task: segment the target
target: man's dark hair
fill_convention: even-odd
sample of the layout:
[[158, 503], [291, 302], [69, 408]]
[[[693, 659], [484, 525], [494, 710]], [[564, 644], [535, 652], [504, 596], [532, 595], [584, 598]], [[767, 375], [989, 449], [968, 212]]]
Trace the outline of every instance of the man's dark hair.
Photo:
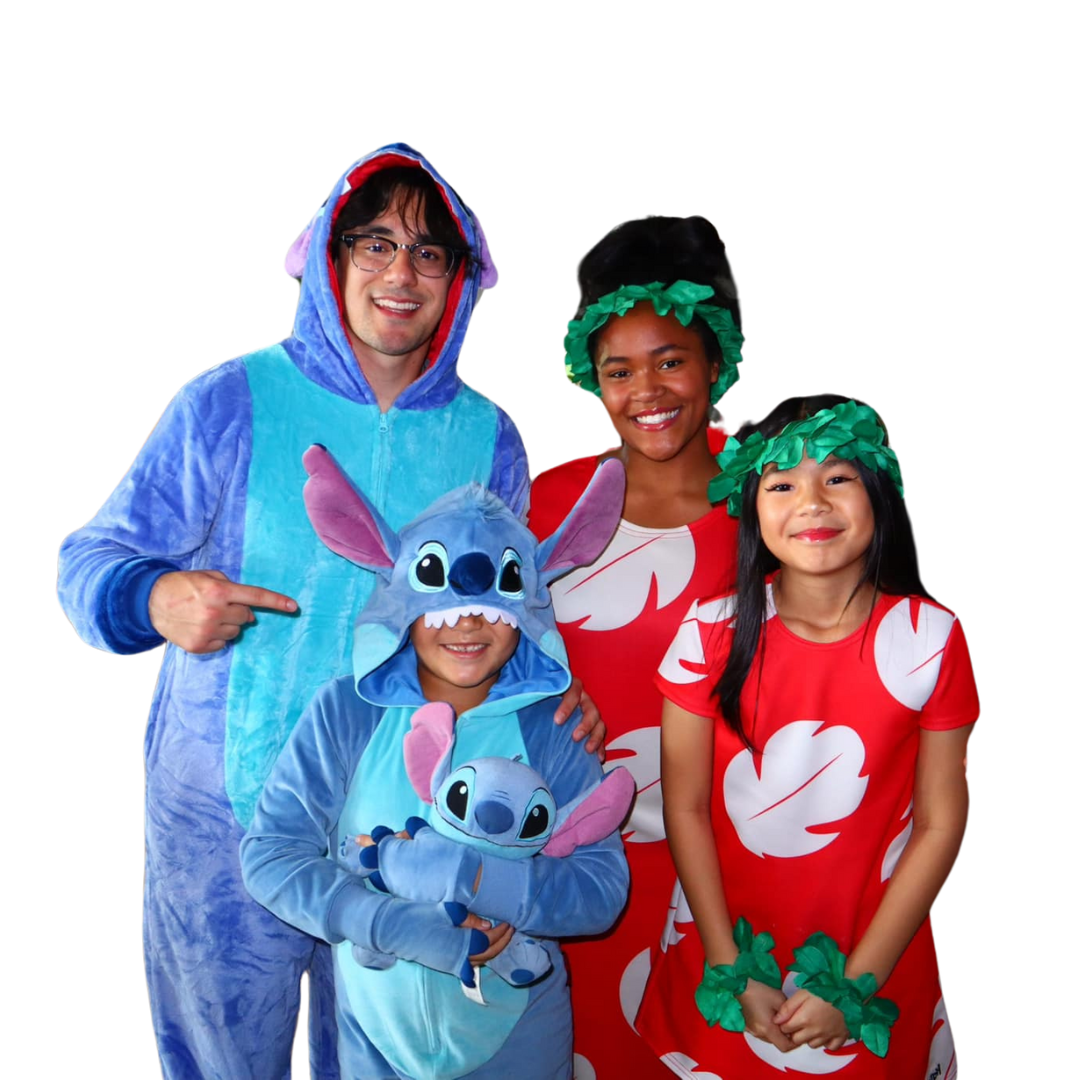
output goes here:
[[434, 179], [422, 167], [394, 166], [376, 172], [352, 192], [337, 214], [333, 234], [335, 249], [340, 243], [341, 237], [345, 232], [363, 227], [382, 215], [394, 204], [398, 204], [406, 227], [418, 237], [449, 246], [461, 252], [467, 248], [460, 230]]

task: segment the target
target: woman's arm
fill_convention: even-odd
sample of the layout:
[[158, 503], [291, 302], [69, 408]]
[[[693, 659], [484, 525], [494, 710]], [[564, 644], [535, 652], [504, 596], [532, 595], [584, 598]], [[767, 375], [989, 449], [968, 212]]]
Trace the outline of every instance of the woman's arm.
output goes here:
[[[733, 964], [739, 954], [732, 934], [732, 922], [725, 895], [711, 818], [714, 720], [697, 716], [665, 699], [662, 716], [661, 741], [661, 768], [665, 829], [678, 875], [702, 941], [708, 965]], [[787, 1051], [793, 1044], [772, 1019], [785, 1000], [782, 992], [751, 979], [740, 998], [748, 1032]]]
[[[883, 987], [903, 952], [927, 915], [957, 856], [965, 828], [968, 806], [966, 775], [966, 747], [973, 724], [946, 731], [922, 730], [916, 767], [913, 813], [913, 832], [891, 878], [880, 905], [866, 931], [849, 956], [845, 972], [850, 979], [869, 971]], [[796, 1044], [831, 1045], [847, 1031], [838, 1010], [804, 991], [797, 992], [783, 1008], [777, 1020]]]

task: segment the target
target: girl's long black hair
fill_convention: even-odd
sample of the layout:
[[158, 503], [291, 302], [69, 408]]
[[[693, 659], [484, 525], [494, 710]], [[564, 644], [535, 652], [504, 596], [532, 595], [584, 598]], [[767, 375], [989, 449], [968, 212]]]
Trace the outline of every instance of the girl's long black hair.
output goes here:
[[[764, 630], [766, 615], [766, 578], [781, 566], [762, 540], [756, 504], [760, 477], [751, 471], [744, 486], [738, 536], [736, 613], [731, 647], [723, 673], [715, 688], [725, 723], [750, 749], [755, 749], [746, 729], [740, 705], [741, 694], [754, 662], [760, 642], [763, 652], [759, 669], [759, 685], [764, 661]], [[873, 471], [855, 459], [850, 463], [855, 467], [868, 494], [874, 518], [873, 536], [866, 554], [863, 572], [851, 597], [867, 582], [872, 583], [876, 594], [913, 595], [933, 599], [921, 582], [911, 525], [902, 496], [887, 475]], [[768, 440], [789, 424], [853, 399], [841, 395], [825, 394], [783, 400], [761, 423], [744, 425], [735, 435], [742, 442], [757, 430]]]

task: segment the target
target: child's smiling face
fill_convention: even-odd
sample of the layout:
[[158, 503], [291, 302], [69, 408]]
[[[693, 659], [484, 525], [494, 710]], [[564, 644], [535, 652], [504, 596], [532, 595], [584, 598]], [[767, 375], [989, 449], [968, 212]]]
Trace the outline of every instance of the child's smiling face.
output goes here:
[[426, 625], [426, 616], [416, 619], [410, 629], [410, 637], [416, 653], [419, 681], [425, 698], [430, 701], [445, 701], [451, 704], [458, 715], [482, 702], [496, 682], [501, 670], [514, 654], [519, 641], [519, 629], [500, 619], [493, 623], [480, 614], [460, 616], [453, 626], [447, 620], [436, 626]]
[[773, 464], [765, 465], [758, 488], [757, 509], [762, 541], [783, 567], [815, 575], [833, 574], [854, 568], [861, 573], [862, 563], [874, 534], [874, 515], [866, 489], [853, 463], [830, 456], [820, 463], [804, 455], [803, 461], [792, 469], [780, 470]]

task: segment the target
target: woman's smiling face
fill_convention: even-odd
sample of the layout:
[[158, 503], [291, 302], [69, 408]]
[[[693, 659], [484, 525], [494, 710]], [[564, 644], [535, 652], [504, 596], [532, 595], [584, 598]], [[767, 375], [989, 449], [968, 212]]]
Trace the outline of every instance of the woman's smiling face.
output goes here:
[[673, 314], [658, 316], [651, 303], [641, 302], [621, 316], [612, 316], [598, 332], [593, 355], [603, 402], [626, 449], [656, 462], [672, 459], [704, 433], [709, 421], [711, 387], [719, 375], [719, 361], [710, 360], [698, 331], [682, 325]]

